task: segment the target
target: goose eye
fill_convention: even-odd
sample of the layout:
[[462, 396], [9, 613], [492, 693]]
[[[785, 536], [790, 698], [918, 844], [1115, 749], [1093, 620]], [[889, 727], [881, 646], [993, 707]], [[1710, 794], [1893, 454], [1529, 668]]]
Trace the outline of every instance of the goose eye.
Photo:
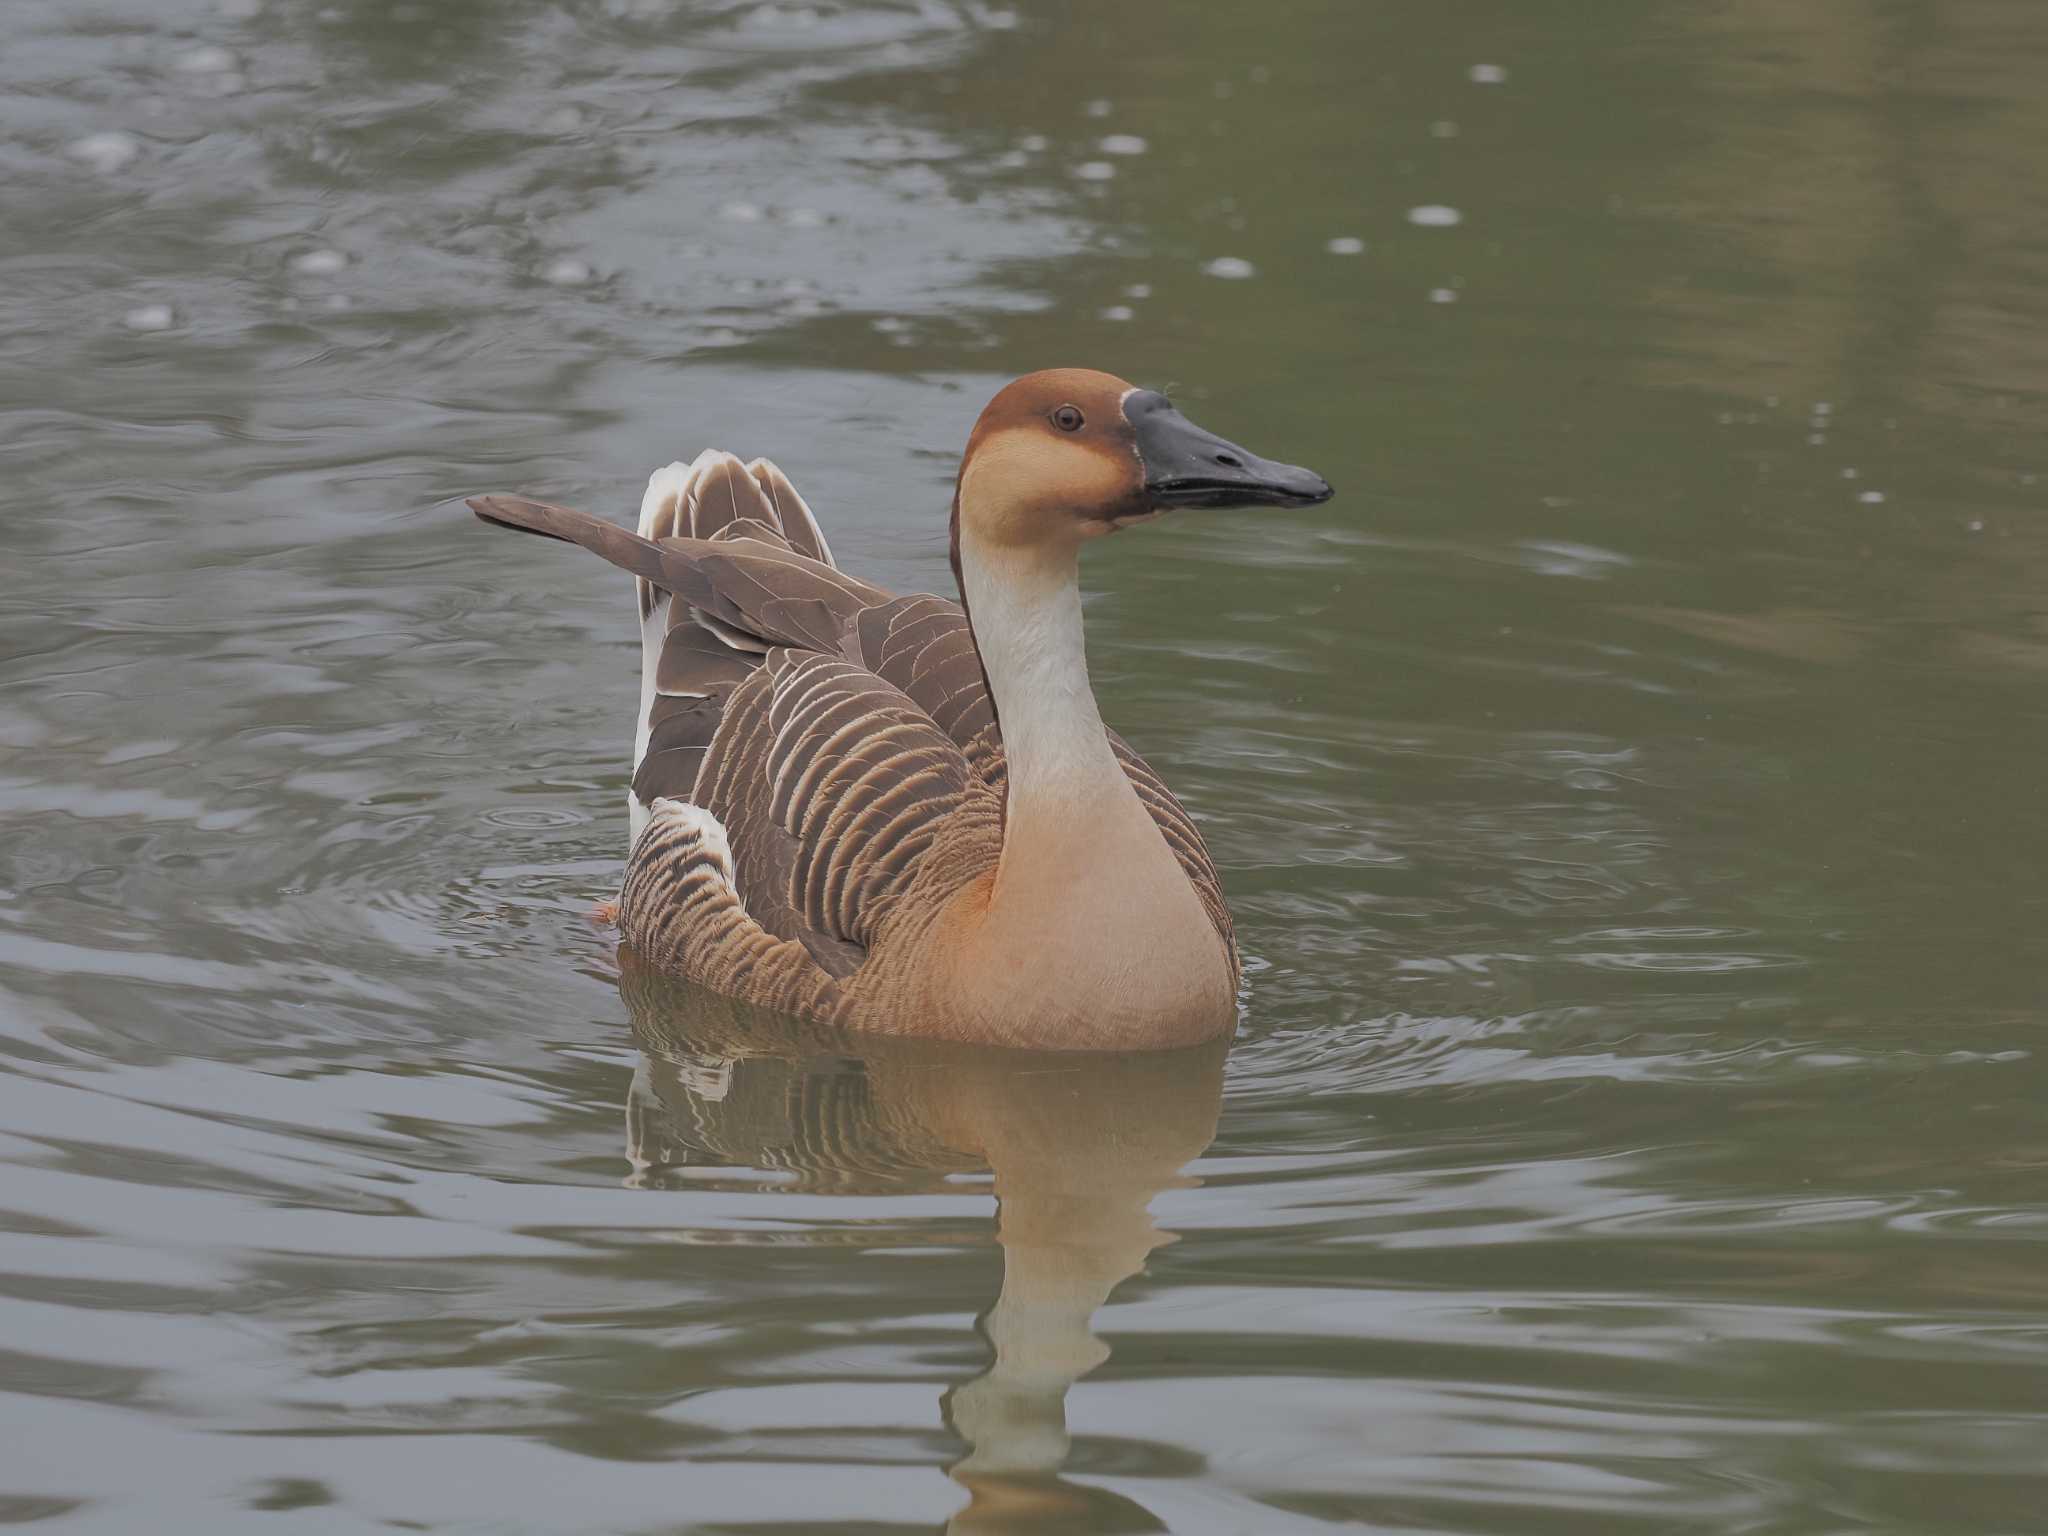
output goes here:
[[1067, 404], [1059, 407], [1051, 413], [1051, 420], [1061, 431], [1072, 432], [1079, 430], [1085, 423], [1084, 414], [1073, 404]]

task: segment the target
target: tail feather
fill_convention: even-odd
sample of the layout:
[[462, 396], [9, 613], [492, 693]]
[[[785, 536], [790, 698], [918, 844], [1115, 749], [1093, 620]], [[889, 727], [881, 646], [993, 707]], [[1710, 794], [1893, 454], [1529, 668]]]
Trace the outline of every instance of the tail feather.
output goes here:
[[[809, 612], [801, 599], [822, 580], [835, 596], [849, 579], [825, 576], [810, 565], [809, 585], [781, 592], [760, 612], [722, 592], [717, 582], [741, 580], [740, 591], [756, 591], [758, 582], [712, 572], [784, 549], [829, 567], [833, 559], [817, 520], [785, 475], [766, 458], [744, 463], [731, 454], [708, 449], [688, 464], [672, 463], [650, 475], [636, 531], [566, 508], [504, 495], [473, 498], [468, 505], [486, 522], [579, 544], [634, 575], [643, 644], [642, 686], [635, 725], [632, 835], [639, 837], [656, 797], [687, 803], [728, 693], [760, 663], [771, 644], [790, 641], [781, 632]], [[721, 546], [720, 554], [679, 544], [673, 540], [705, 541]]]
[[776, 525], [792, 549], [828, 565], [836, 565], [820, 525], [795, 487], [777, 466], [765, 458], [756, 458], [746, 467], [774, 509], [777, 519]]
[[779, 548], [793, 548], [776, 527], [749, 517], [735, 519], [723, 525], [713, 537], [719, 541], [730, 541], [740, 539], [750, 539]]
[[[755, 537], [831, 565], [832, 558], [816, 519], [785, 475], [770, 461], [758, 458], [746, 465], [729, 453], [707, 449], [688, 464], [671, 463], [651, 475], [639, 516], [639, 534], [654, 541], [678, 536], [700, 539]], [[642, 578], [637, 584], [642, 617], [652, 612], [658, 601], [659, 584]]]
[[[643, 639], [643, 685], [637, 729], [632, 805], [636, 824], [658, 796], [688, 802], [727, 695], [761, 660], [769, 642], [732, 622], [739, 615], [727, 604], [706, 605], [698, 594], [669, 595], [658, 578], [635, 573]], [[641, 509], [639, 532], [654, 541], [680, 537], [711, 541], [750, 539], [831, 564], [830, 551], [811, 511], [780, 469], [764, 458], [745, 463], [728, 453], [707, 449], [688, 464], [672, 463], [651, 475]]]

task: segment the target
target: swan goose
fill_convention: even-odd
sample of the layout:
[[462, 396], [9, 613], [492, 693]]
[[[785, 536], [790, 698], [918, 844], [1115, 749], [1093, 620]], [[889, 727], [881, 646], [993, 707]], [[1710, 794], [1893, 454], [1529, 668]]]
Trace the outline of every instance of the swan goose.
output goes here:
[[1027, 375], [1000, 390], [978, 419], [962, 458], [952, 507], [951, 552], [961, 603], [926, 594], [896, 596], [840, 571], [805, 501], [772, 463], [709, 452], [651, 477], [637, 533], [582, 512], [509, 496], [480, 496], [467, 503], [486, 522], [575, 542], [635, 575], [643, 627], [643, 680], [631, 796], [634, 835], [616, 915], [626, 942], [649, 963], [750, 1003], [856, 1029], [1038, 1048], [1151, 1050], [1212, 1039], [1234, 1026], [1239, 960], [1219, 878], [1195, 824], [1154, 771], [1102, 723], [1086, 672], [1077, 558], [1084, 543], [1177, 508], [1320, 504], [1332, 491], [1314, 472], [1265, 460], [1192, 424], [1161, 395], [1100, 372], [1062, 368]]

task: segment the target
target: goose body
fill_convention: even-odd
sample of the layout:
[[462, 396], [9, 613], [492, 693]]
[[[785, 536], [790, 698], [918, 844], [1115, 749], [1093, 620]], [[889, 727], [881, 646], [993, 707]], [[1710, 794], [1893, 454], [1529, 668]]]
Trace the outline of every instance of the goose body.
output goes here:
[[484, 520], [581, 544], [635, 575], [644, 642], [631, 803], [633, 838], [618, 907], [622, 935], [646, 962], [740, 999], [804, 1017], [872, 1031], [1061, 1049], [1162, 1048], [1213, 1038], [1233, 1026], [1239, 960], [1219, 878], [1195, 823], [1147, 764], [1102, 724], [1086, 671], [1077, 573], [1082, 544], [1174, 507], [1321, 502], [1330, 490], [1310, 472], [1264, 461], [1193, 426], [1160, 396], [1090, 370], [1050, 370], [1012, 383], [985, 410], [964, 453], [951, 519], [953, 560], [963, 603], [928, 594], [896, 596], [840, 570], [806, 502], [774, 464], [710, 451], [652, 476], [636, 532], [580, 512], [506, 496], [469, 503]]

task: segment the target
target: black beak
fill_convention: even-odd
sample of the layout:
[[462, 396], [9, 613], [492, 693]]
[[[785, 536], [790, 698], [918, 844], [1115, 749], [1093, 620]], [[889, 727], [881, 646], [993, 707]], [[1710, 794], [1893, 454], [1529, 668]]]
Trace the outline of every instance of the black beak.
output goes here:
[[1334, 491], [1322, 477], [1307, 469], [1261, 458], [1201, 428], [1180, 414], [1161, 393], [1138, 390], [1125, 399], [1124, 412], [1134, 429], [1145, 480], [1144, 495], [1154, 507], [1312, 506], [1328, 500]]

